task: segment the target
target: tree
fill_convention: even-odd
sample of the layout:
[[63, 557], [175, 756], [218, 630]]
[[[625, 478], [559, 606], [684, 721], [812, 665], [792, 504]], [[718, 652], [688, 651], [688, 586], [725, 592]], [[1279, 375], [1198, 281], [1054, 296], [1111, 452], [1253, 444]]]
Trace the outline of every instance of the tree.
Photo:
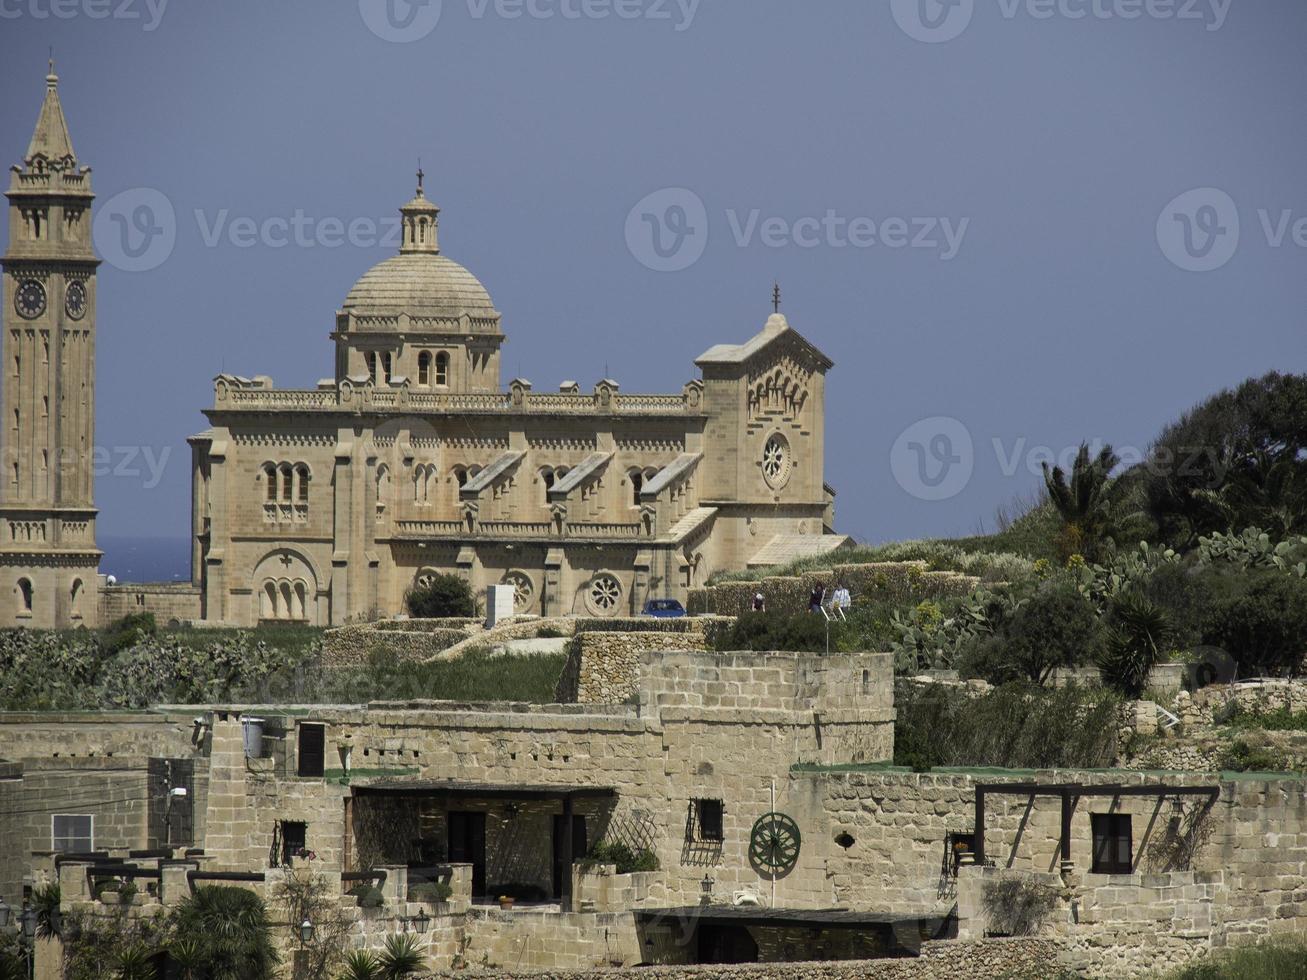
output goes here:
[[406, 597], [406, 605], [411, 616], [418, 618], [472, 617], [476, 615], [476, 604], [469, 584], [458, 575], [433, 575], [430, 579], [412, 587]]
[[1121, 521], [1122, 497], [1126, 484], [1112, 478], [1111, 474], [1121, 462], [1111, 446], [1104, 446], [1096, 456], [1091, 456], [1088, 444], [1081, 444], [1069, 479], [1062, 467], [1050, 467], [1048, 463], [1043, 463], [1044, 477], [1049, 499], [1062, 521], [1059, 550], [1064, 559], [1076, 553], [1096, 562], [1112, 546]]
[[1214, 615], [1208, 638], [1210, 642], [1221, 645], [1239, 662], [1241, 675], [1257, 672], [1294, 675], [1300, 670], [1307, 652], [1307, 581], [1294, 575], [1276, 571], [1262, 573], [1258, 581], [1241, 596], [1229, 601]]
[[277, 959], [270, 937], [270, 923], [263, 901], [252, 891], [237, 887], [206, 886], [199, 888], [173, 912], [174, 943], [192, 943], [200, 949], [203, 966], [198, 980], [272, 980]]
[[1201, 535], [1255, 526], [1270, 527], [1284, 535], [1303, 532], [1307, 521], [1307, 376], [1271, 373], [1211, 397], [1163, 431], [1142, 467], [1145, 504], [1163, 539], [1175, 547], [1190, 547]]
[[1021, 678], [1043, 686], [1057, 667], [1075, 667], [1095, 662], [1101, 643], [1101, 626], [1096, 609], [1070, 582], [1058, 581], [1046, 585], [1015, 610], [995, 636], [975, 641], [963, 659], [963, 671], [998, 684]]

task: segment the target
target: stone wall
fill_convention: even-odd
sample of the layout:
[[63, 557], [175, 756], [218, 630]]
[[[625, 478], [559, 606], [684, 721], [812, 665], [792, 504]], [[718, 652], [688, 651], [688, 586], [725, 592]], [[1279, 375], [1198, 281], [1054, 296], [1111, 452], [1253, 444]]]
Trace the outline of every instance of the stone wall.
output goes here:
[[[863, 980], [956, 980], [963, 977], [978, 980], [1016, 980], [1047, 977], [1054, 971], [1060, 951], [1056, 942], [1044, 939], [1003, 939], [974, 942], [937, 942], [924, 944], [919, 958], [831, 962], [753, 964], [725, 966], [646, 966], [636, 970], [579, 970], [563, 967], [544, 970], [507, 967], [493, 974], [501, 980], [600, 980], [605, 977], [639, 976], [653, 980]], [[432, 974], [428, 979], [452, 980], [478, 975], [474, 972]]]
[[152, 613], [160, 626], [177, 625], [195, 622], [201, 619], [201, 596], [199, 588], [188, 583], [126, 583], [114, 585], [102, 585], [99, 597], [99, 622], [103, 627], [131, 613]]
[[470, 630], [461, 626], [403, 629], [396, 627], [409, 625], [403, 622], [396, 624], [387, 623], [383, 629], [381, 624], [355, 624], [328, 630], [323, 634], [323, 665], [332, 668], [365, 666], [374, 653], [392, 654], [401, 660], [424, 661], [433, 658], [469, 637]]
[[597, 632], [583, 632], [574, 637], [568, 648], [568, 658], [555, 692], [556, 701], [568, 703], [618, 704], [630, 700], [637, 693], [639, 671], [644, 653], [657, 650], [706, 651], [705, 639], [701, 633]]
[[815, 584], [822, 583], [828, 587], [843, 582], [848, 586], [855, 607], [859, 602], [874, 601], [908, 605], [934, 598], [967, 595], [977, 587], [980, 578], [953, 572], [933, 572], [924, 561], [843, 565], [790, 577], [767, 577], [752, 581], [733, 581], [691, 590], [688, 608], [692, 614], [743, 615], [751, 610], [755, 595], [760, 592], [764, 595], [769, 611], [797, 614], [806, 611], [809, 596]]

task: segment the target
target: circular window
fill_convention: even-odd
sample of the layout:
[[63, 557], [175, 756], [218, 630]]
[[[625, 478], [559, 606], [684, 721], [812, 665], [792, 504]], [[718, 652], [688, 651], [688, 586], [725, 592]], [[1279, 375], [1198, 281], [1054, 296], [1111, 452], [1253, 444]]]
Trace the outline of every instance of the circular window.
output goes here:
[[622, 596], [622, 585], [615, 576], [603, 572], [592, 580], [588, 590], [587, 599], [590, 610], [594, 615], [602, 616], [615, 614], [619, 606]]
[[788, 443], [784, 436], [777, 434], [769, 438], [764, 447], [761, 464], [765, 481], [772, 489], [781, 489], [788, 481], [792, 467], [792, 460]]
[[526, 573], [519, 571], [511, 571], [505, 574], [501, 584], [514, 587], [514, 612], [523, 614], [530, 606], [533, 598], [534, 588], [532, 581]]

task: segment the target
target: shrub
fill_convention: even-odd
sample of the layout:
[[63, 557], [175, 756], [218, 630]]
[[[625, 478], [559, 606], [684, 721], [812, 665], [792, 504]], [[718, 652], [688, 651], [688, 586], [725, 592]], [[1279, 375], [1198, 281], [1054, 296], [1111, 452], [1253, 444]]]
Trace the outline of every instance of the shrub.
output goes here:
[[1164, 611], [1139, 594], [1131, 592], [1120, 595], [1110, 603], [1109, 625], [1103, 647], [1097, 660], [1104, 683], [1128, 697], [1136, 699], [1142, 696], [1153, 667], [1162, 657], [1170, 631], [1170, 621]]
[[744, 615], [738, 618], [732, 628], [721, 633], [714, 641], [718, 651], [776, 651], [821, 652], [827, 648], [827, 622], [824, 616], [817, 614], [788, 614], [769, 612]]
[[271, 938], [271, 924], [262, 899], [252, 891], [237, 887], [204, 886], [199, 888], [172, 913], [175, 942], [191, 944], [199, 951], [200, 961], [205, 964], [202, 976], [206, 978], [240, 977], [244, 980], [272, 980], [278, 959]]
[[1222, 753], [1219, 763], [1222, 771], [1239, 772], [1270, 773], [1284, 772], [1290, 770], [1290, 760], [1285, 752], [1267, 744], [1258, 744], [1242, 738], [1236, 740]]
[[586, 864], [615, 864], [618, 874], [653, 871], [659, 870], [659, 865], [656, 855], [648, 849], [633, 850], [625, 844], [601, 841], [593, 845], [586, 859]]
[[1307, 945], [1298, 940], [1280, 941], [1219, 952], [1211, 958], [1184, 968], [1172, 975], [1173, 980], [1298, 980], [1307, 975]]
[[157, 624], [154, 615], [149, 612], [128, 614], [111, 624], [103, 630], [100, 640], [101, 648], [106, 656], [113, 656], [135, 645], [143, 640], [156, 636], [158, 632]]
[[357, 899], [358, 907], [365, 909], [380, 909], [384, 904], [384, 892], [379, 888], [369, 884], [360, 884], [350, 889], [346, 894]]
[[435, 575], [429, 583], [414, 586], [406, 596], [406, 606], [413, 617], [428, 619], [476, 616], [476, 603], [469, 583], [458, 575]]
[[448, 901], [452, 895], [452, 887], [448, 882], [442, 881], [422, 882], [410, 888], [409, 901], [434, 905], [443, 903]]
[[1110, 765], [1116, 754], [1120, 699], [1106, 689], [1071, 687], [1053, 690], [1018, 682], [1001, 686], [979, 697], [949, 685], [900, 682], [895, 685], [895, 764], [921, 771], [943, 766], [986, 766], [1026, 769], [1061, 768], [1102, 768]]
[[988, 921], [990, 933], [1006, 936], [1028, 936], [1034, 934], [1057, 907], [1058, 890], [1050, 884], [1025, 874], [1007, 873], [985, 878], [982, 889], [982, 905]]
[[1237, 660], [1244, 676], [1254, 672], [1277, 674], [1295, 674], [1301, 669], [1307, 650], [1307, 580], [1271, 571], [1260, 577], [1245, 594], [1223, 605], [1217, 613], [1209, 630], [1209, 641], [1222, 646]]

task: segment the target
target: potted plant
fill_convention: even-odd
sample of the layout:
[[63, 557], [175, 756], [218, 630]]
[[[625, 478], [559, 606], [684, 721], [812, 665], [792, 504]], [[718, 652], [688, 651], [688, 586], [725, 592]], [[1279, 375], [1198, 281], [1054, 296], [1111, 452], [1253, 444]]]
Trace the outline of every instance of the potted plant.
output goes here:
[[123, 882], [118, 889], [118, 900], [123, 905], [131, 905], [133, 902], [138, 892], [138, 888], [134, 881], [129, 879]]
[[120, 883], [114, 879], [98, 882], [95, 888], [95, 896], [98, 900], [107, 905], [116, 904], [120, 901], [119, 896]]
[[515, 900], [514, 896], [505, 894], [499, 896], [498, 900], [501, 910], [507, 911], [512, 909]]

